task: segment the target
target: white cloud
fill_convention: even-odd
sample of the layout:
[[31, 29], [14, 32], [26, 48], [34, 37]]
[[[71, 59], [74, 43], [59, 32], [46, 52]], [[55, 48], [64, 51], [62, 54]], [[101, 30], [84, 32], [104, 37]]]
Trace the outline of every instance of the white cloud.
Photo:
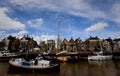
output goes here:
[[111, 10], [113, 17], [109, 16], [112, 18], [109, 18], [120, 24], [120, 3], [115, 3], [117, 4], [114, 4]]
[[33, 35], [35, 34], [31, 35], [35, 41], [37, 41], [38, 44], [40, 44], [40, 36], [38, 35]]
[[40, 35], [40, 40], [43, 41], [52, 40], [50, 39], [55, 40], [56, 40], [57, 36], [53, 35], [45, 34], [44, 33]]
[[10, 13], [8, 8], [0, 8], [0, 30], [24, 30], [25, 29], [25, 25], [21, 23], [21, 22], [11, 18], [6, 14], [9, 13]]
[[33, 0], [35, 1], [31, 0], [24, 1], [22, 0], [12, 0], [9, 2], [15, 5], [15, 6], [19, 5], [19, 8], [23, 9], [22, 8], [27, 10], [35, 8], [45, 9], [58, 11], [61, 10], [59, 11], [64, 10], [64, 11], [67, 10], [86, 10], [90, 8], [88, 3], [83, 0], [70, 0], [72, 1], [66, 0], [59, 0], [59, 2], [56, 0]]
[[85, 29], [86, 32], [94, 31], [98, 31], [103, 29], [108, 26], [108, 24], [104, 22], [99, 22]]
[[36, 18], [38, 19], [30, 20], [29, 19], [28, 23], [30, 26], [31, 27], [36, 28], [40, 28], [42, 26], [43, 22], [44, 22], [42, 18]]
[[7, 33], [4, 31], [0, 31], [0, 40], [2, 40], [6, 35], [7, 37]]
[[43, 10], [47, 10], [59, 12], [62, 12], [72, 15], [85, 17], [91, 19], [99, 18], [103, 18], [108, 20], [113, 21], [120, 24], [120, 8], [119, 10], [120, 6], [120, 1], [106, 1], [107, 4], [106, 4], [101, 1], [96, 2], [96, 0], [69, 0], [71, 1], [67, 0], [58, 0], [60, 1], [54, 0], [26, 0], [28, 1], [24, 0], [10, 0], [10, 3], [16, 7], [23, 10], [32, 10], [34, 9], [38, 10], [36, 9], [40, 10], [38, 9]]
[[25, 35], [29, 33], [28, 31], [24, 30], [23, 31], [15, 32], [17, 33], [12, 33], [11, 35], [16, 37], [21, 38]]
[[0, 35], [5, 34], [3, 33], [7, 33], [4, 31], [0, 31]]
[[42, 33], [41, 35], [37, 35], [33, 34], [31, 36], [35, 39], [33, 40], [37, 41], [37, 42], [39, 45], [40, 41], [45, 41], [46, 42], [48, 40], [56, 40], [57, 36], [53, 35], [46, 34]]
[[59, 0], [59, 2], [56, 0], [26, 0], [28, 1], [22, 0], [12, 0], [9, 2], [20, 9], [25, 10], [42, 9], [46, 9], [52, 11], [62, 12], [73, 15], [78, 16], [93, 18], [99, 17], [102, 18], [100, 17], [105, 17], [106, 14], [102, 11], [101, 11], [94, 9], [93, 8], [88, 1], [82, 0], [69, 0], [71, 1], [67, 0]]

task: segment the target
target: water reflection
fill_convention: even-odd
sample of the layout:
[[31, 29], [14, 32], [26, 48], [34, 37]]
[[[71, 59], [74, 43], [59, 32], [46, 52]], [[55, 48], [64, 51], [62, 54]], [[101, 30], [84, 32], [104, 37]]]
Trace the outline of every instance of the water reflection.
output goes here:
[[7, 71], [9, 67], [8, 63], [4, 63], [0, 62], [0, 76], [7, 76]]
[[98, 62], [100, 61], [91, 61], [89, 62], [72, 63], [67, 63], [62, 65], [63, 69], [62, 67], [61, 75], [65, 76], [69, 76], [67, 75], [72, 76], [120, 76], [120, 72], [119, 74], [120, 68], [120, 62], [106, 61]]
[[119, 74], [120, 68], [120, 61], [114, 61], [110, 60], [112, 61], [106, 61], [102, 62], [96, 61], [89, 61], [91, 62], [86, 61], [82, 61], [78, 63], [63, 63], [61, 64], [61, 68], [60, 72], [46, 73], [41, 73], [43, 74], [39, 73], [20, 73], [10, 72], [13, 71], [9, 69], [9, 64], [7, 63], [1, 63], [0, 61], [0, 76], [120, 76], [120, 72]]
[[119, 76], [120, 76], [120, 61], [115, 61], [114, 64], [114, 66], [116, 70], [116, 75]]
[[87, 62], [82, 62], [78, 63], [68, 63], [62, 64], [62, 69], [60, 74], [63, 76], [88, 76], [88, 74], [86, 73], [88, 69], [87, 64]]
[[115, 69], [113, 61], [104, 61], [102, 62], [96, 61], [92, 62], [89, 62], [89, 72], [90, 76], [97, 76], [95, 75], [100, 76], [116, 76], [116, 69]]

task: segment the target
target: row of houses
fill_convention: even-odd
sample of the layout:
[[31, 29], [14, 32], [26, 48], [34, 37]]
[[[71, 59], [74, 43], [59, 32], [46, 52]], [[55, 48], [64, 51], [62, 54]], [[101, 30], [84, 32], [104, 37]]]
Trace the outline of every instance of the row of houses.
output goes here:
[[17, 38], [10, 35], [9, 36], [3, 39], [0, 43], [0, 50], [4, 50], [17, 51], [15, 52], [22, 51], [31, 50], [36, 47], [38, 47], [38, 46], [37, 42], [32, 39], [34, 38], [30, 38], [27, 34], [27, 36], [24, 36], [20, 39]]
[[119, 51], [120, 49], [120, 38], [118, 39], [110, 39], [112, 38], [105, 39], [101, 39], [96, 36], [97, 37], [92, 37], [90, 36], [89, 38], [84, 41], [83, 41], [79, 38], [75, 40], [72, 38], [68, 41], [67, 39], [64, 39], [61, 44], [61, 50], [74, 51], [100, 51], [101, 49], [102, 46], [102, 50], [106, 51], [104, 52], [115, 51]]
[[[102, 46], [102, 50], [106, 51], [104, 52], [115, 51], [119, 51], [120, 49], [120, 38], [116, 39], [110, 39], [112, 38], [105, 39], [101, 39], [96, 36], [97, 37], [92, 37], [90, 36], [89, 38], [84, 41], [83, 42], [80, 38], [74, 39], [73, 40], [72, 36], [70, 40], [68, 40], [65, 38], [61, 41], [60, 42], [60, 46], [59, 51], [63, 51], [65, 50], [69, 52], [80, 51], [100, 51]], [[56, 49], [58, 50], [58, 48], [56, 48], [56, 45], [57, 44], [55, 40], [47, 40], [47, 42], [43, 41], [41, 41], [39, 45], [38, 45], [36, 41], [34, 41], [34, 39], [29, 37], [28, 35], [26, 36], [24, 36], [20, 39], [17, 38], [10, 35], [10, 36], [7, 37], [3, 39], [0, 43], [0, 49], [3, 50], [21, 51], [25, 51], [27, 50], [32, 51], [36, 49], [34, 48], [40, 48], [36, 50], [38, 50], [42, 52], [46, 52], [48, 53], [52, 52], [56, 52]]]

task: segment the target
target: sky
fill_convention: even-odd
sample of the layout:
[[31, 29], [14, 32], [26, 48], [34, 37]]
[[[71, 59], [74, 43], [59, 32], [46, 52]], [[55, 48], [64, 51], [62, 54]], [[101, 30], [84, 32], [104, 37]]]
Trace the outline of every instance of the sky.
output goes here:
[[95, 37], [96, 36], [101, 37], [99, 38], [105, 39], [109, 37], [113, 38], [112, 39], [116, 38], [120, 38], [120, 0], [0, 0], [0, 40], [10, 35], [15, 36], [18, 38], [20, 38], [24, 36], [25, 35], [30, 35], [28, 36], [35, 38], [33, 39], [39, 42], [40, 41], [47, 40], [51, 39], [56, 40], [57, 35], [58, 21], [60, 21], [60, 38], [63, 40], [65, 38], [69, 40], [72, 36], [73, 39], [80, 38], [84, 41], [85, 40], [91, 36]]

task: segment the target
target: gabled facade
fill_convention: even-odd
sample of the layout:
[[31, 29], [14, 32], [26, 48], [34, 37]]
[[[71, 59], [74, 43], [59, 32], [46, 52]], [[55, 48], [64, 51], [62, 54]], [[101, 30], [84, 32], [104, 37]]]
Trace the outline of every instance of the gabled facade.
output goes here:
[[4, 48], [4, 50], [8, 50], [9, 42], [10, 40], [7, 38], [5, 38], [1, 41], [5, 43]]
[[54, 51], [55, 49], [55, 40], [47, 40], [47, 52], [49, 53]]
[[85, 41], [86, 43], [87, 50], [92, 51], [100, 51], [100, 39], [96, 36], [97, 37], [93, 37], [89, 36], [91, 37], [89, 38]]
[[3, 39], [3, 40], [1, 41], [5, 43], [4, 48], [6, 50], [11, 50], [12, 48], [12, 44], [16, 38], [17, 37], [14, 37], [10, 35], [9, 36]]
[[78, 37], [75, 41], [76, 50], [79, 51], [83, 50], [81, 49], [82, 47], [82, 40], [79, 38]]
[[20, 39], [20, 49], [23, 51], [32, 51], [33, 49], [34, 48], [38, 46], [36, 41], [33, 40], [33, 38], [31, 38], [27, 35], [28, 36], [24, 36], [24, 37]]
[[65, 38], [64, 38], [61, 44], [61, 49], [62, 51], [67, 50], [69, 50], [70, 45], [68, 40]]
[[64, 38], [61, 44], [61, 50], [64, 51], [65, 51], [65, 50], [69, 52], [80, 51], [82, 46], [82, 40], [79, 38], [75, 40], [71, 37], [72, 38], [68, 41], [65, 37], [65, 40]]
[[107, 52], [111, 51], [111, 46], [109, 42], [105, 40], [102, 41], [103, 46], [103, 50]]
[[114, 42], [113, 51], [119, 51], [120, 49], [120, 38], [116, 39], [114, 39], [113, 42]]
[[114, 41], [110, 38], [106, 39], [105, 40], [107, 44], [107, 48], [106, 51], [113, 51], [114, 49]]

